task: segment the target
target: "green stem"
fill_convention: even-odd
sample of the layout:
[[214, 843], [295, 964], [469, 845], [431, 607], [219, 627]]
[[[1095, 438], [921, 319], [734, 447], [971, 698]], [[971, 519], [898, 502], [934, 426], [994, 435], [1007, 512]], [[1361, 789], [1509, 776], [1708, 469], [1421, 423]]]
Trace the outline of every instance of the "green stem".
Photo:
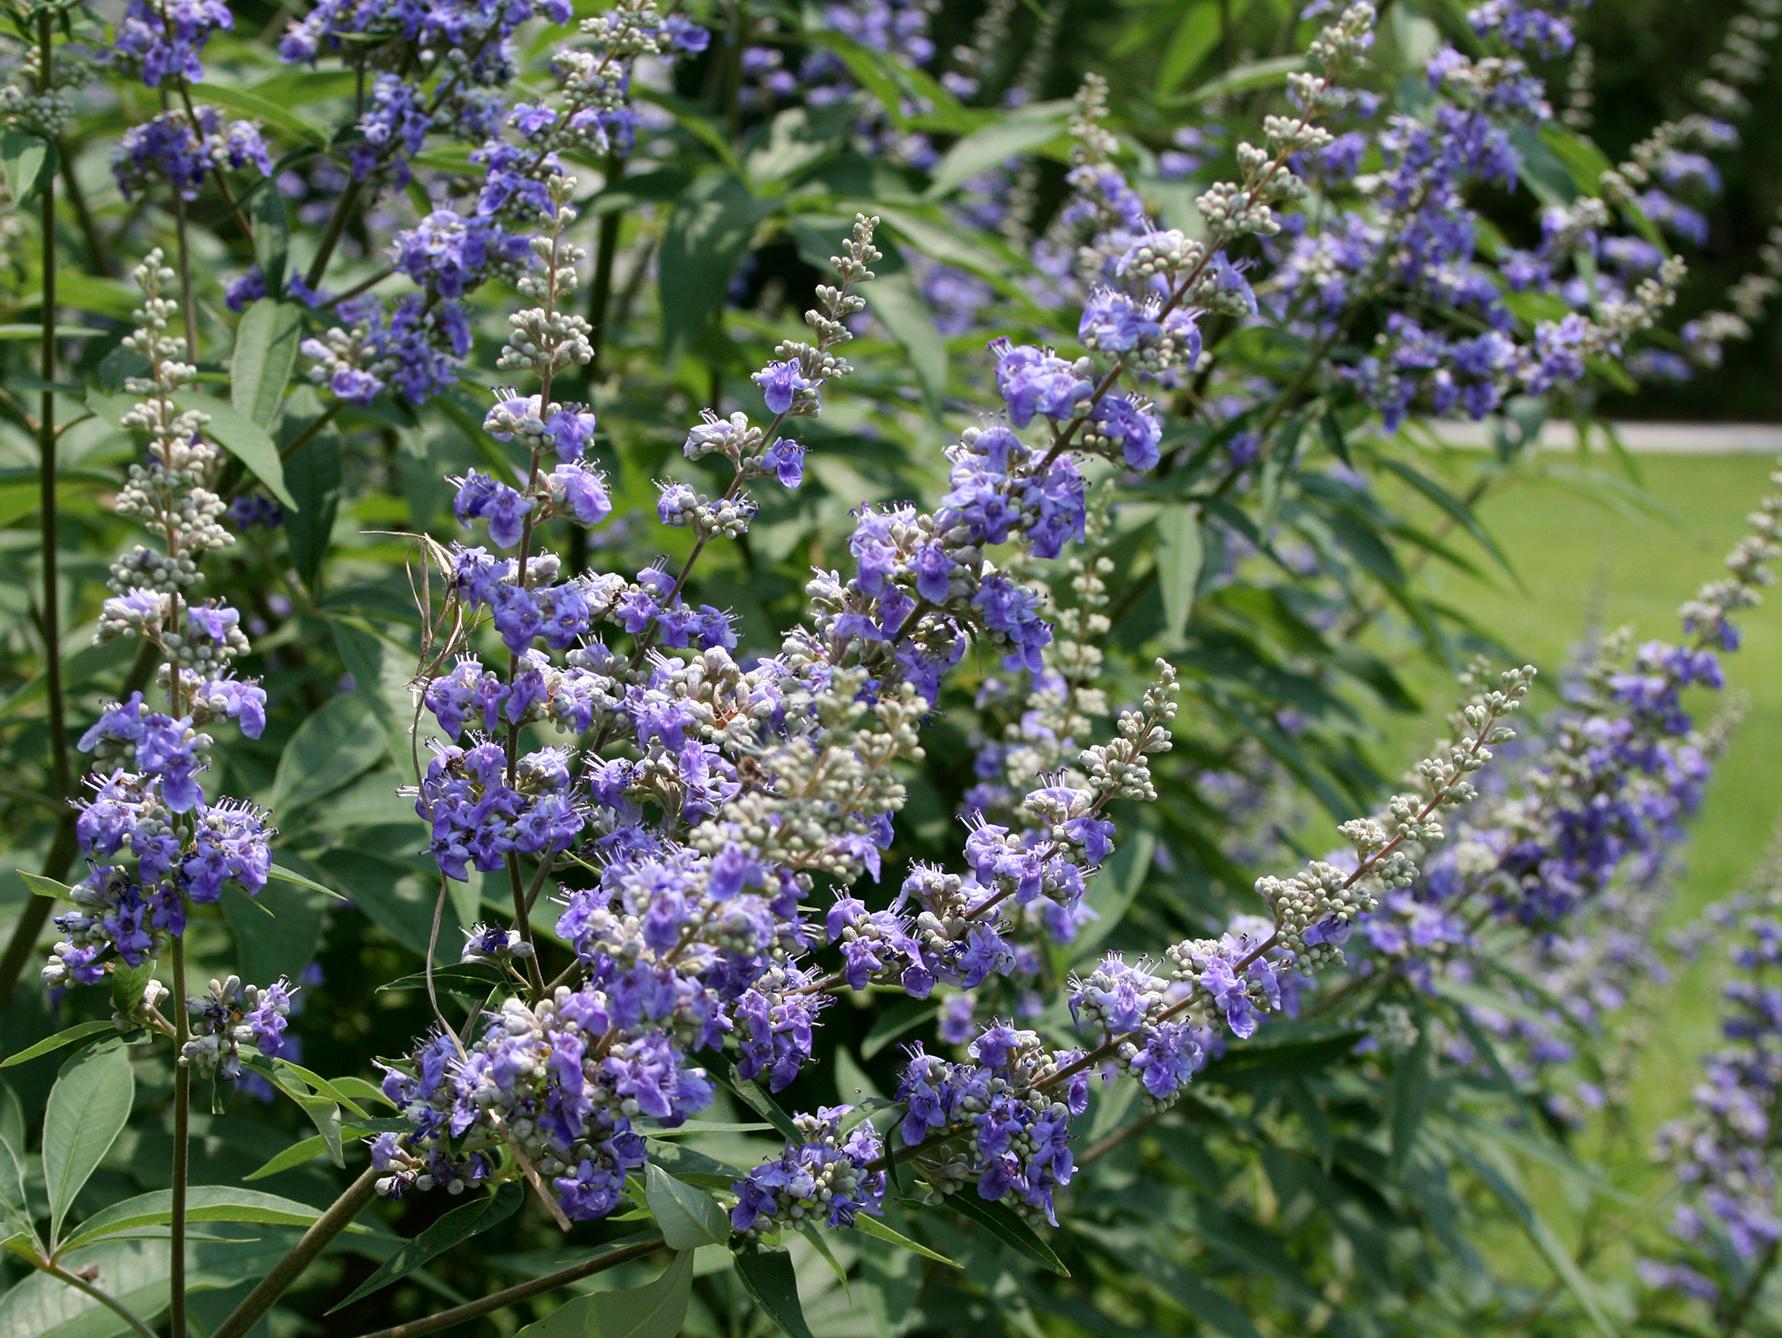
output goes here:
[[353, 212], [362, 191], [362, 181], [354, 180], [342, 194], [339, 203], [330, 218], [316, 254], [306, 275], [306, 282], [312, 290], [318, 289], [326, 272], [328, 263], [342, 236], [348, 219]]
[[305, 1232], [292, 1248], [217, 1327], [211, 1338], [242, 1338], [272, 1306], [328, 1244], [344, 1231], [376, 1195], [377, 1171], [368, 1167]]
[[178, 272], [181, 291], [181, 302], [189, 360], [195, 368], [198, 358], [197, 316], [193, 296], [185, 200], [180, 189], [176, 187], [174, 191], [174, 203], [178, 258]]
[[[658, 1251], [665, 1245], [658, 1235], [645, 1240], [617, 1248], [556, 1272], [516, 1285], [422, 1319], [367, 1333], [360, 1338], [421, 1338], [479, 1317], [531, 1297]], [[219, 1330], [214, 1338], [235, 1338], [234, 1334]]]
[[87, 1295], [106, 1308], [112, 1311], [128, 1324], [132, 1330], [146, 1338], [156, 1338], [155, 1331], [133, 1312], [115, 1298], [84, 1278], [52, 1262], [35, 1261], [37, 1267], [71, 1287]]
[[[42, 588], [42, 627], [46, 658], [45, 671], [52, 766], [57, 789], [65, 795], [72, 793], [73, 775], [67, 738], [61, 648], [55, 394], [50, 385], [55, 381], [56, 351], [57, 248], [55, 222], [55, 178], [46, 176], [41, 185], [40, 206], [43, 299], [41, 308], [40, 373], [44, 383], [40, 399], [39, 426], [40, 539]], [[51, 16], [47, 11], [39, 17], [41, 77], [45, 91], [50, 87], [53, 54]]]
[[176, 935], [169, 940], [173, 978], [175, 1042], [174, 1115], [170, 1235], [170, 1326], [173, 1338], [186, 1338], [188, 1331], [186, 1315], [186, 1261], [187, 1189], [189, 1174], [190, 1066], [183, 1054], [190, 1032], [183, 939]]
[[[47, 177], [40, 186], [40, 216], [43, 298], [41, 308], [40, 373], [43, 382], [38, 419], [41, 598], [40, 625], [45, 648], [45, 679], [52, 776], [57, 793], [72, 797], [74, 780], [66, 726], [66, 705], [61, 654], [61, 620], [55, 395], [50, 386], [55, 380], [58, 258], [55, 222], [55, 178]], [[0, 963], [0, 999], [8, 997], [28, 954], [49, 914], [50, 902], [34, 896], [21, 913]], [[50, 875], [59, 879], [73, 861], [75, 850], [75, 815], [71, 808], [59, 820], [47, 864], [61, 871]], [[41, 88], [47, 92], [53, 77], [53, 18], [47, 10], [39, 16], [38, 31]]]
[[280, 451], [280, 462], [287, 463], [305, 445], [317, 435], [333, 420], [340, 410], [342, 402], [336, 399], [326, 410], [304, 428], [291, 442]]

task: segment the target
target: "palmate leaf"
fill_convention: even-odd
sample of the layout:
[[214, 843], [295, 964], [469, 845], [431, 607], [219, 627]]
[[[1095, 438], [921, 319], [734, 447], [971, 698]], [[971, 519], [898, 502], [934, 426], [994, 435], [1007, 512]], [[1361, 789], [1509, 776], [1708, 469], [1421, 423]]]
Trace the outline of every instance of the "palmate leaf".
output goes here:
[[[31, 1338], [90, 1338], [127, 1332], [119, 1319], [87, 1294], [46, 1273], [35, 1272], [0, 1294], [0, 1335], [27, 1335]], [[72, 1262], [97, 1273], [109, 1295], [151, 1322], [167, 1307], [170, 1251], [164, 1241], [133, 1241], [115, 1239], [96, 1242]], [[190, 1295], [236, 1287], [271, 1268], [285, 1252], [287, 1242], [232, 1241], [224, 1243], [196, 1242], [191, 1246], [186, 1289]]]

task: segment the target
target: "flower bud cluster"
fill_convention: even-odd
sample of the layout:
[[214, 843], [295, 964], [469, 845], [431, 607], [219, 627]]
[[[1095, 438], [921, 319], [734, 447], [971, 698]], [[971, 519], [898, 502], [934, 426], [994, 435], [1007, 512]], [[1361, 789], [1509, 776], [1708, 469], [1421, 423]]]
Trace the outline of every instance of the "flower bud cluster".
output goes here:
[[231, 975], [225, 980], [211, 980], [208, 993], [188, 999], [191, 1037], [182, 1050], [180, 1062], [191, 1066], [203, 1077], [214, 1077], [224, 1084], [232, 1084], [242, 1076], [241, 1047], [246, 1044], [263, 1057], [275, 1058], [291, 1046], [285, 1035], [295, 989], [285, 977], [264, 988], [243, 984], [238, 976]]

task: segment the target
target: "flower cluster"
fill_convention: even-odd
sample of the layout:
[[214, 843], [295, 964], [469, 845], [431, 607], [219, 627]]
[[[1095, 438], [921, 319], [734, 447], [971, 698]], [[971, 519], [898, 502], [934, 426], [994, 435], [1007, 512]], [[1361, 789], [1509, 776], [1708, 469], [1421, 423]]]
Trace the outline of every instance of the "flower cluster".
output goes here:
[[1476, 798], [1471, 778], [1512, 735], [1502, 721], [1522, 707], [1535, 674], [1531, 667], [1504, 673], [1497, 687], [1478, 692], [1455, 717], [1451, 742], [1416, 767], [1423, 789], [1394, 796], [1383, 819], [1358, 819], [1342, 825], [1352, 850], [1330, 861], [1313, 861], [1291, 878], [1264, 877], [1255, 888], [1272, 915], [1241, 917], [1222, 937], [1184, 940], [1168, 948], [1164, 974], [1112, 953], [1092, 974], [1072, 981], [1071, 1008], [1080, 1021], [1096, 1024], [1104, 1038], [1097, 1054], [1134, 1073], [1151, 1102], [1165, 1103], [1180, 1092], [1222, 1032], [1248, 1039], [1265, 1016], [1284, 1008], [1301, 979], [1342, 962], [1342, 947], [1358, 922], [1376, 910], [1383, 897], [1416, 881], [1425, 852], [1445, 838], [1440, 812]]
[[[558, 929], [603, 1007], [654, 980], [649, 1005], [619, 1009], [608, 1046], [646, 1045], [695, 1091], [709, 1088], [683, 1055], [733, 1038], [740, 1070], [783, 1088], [810, 1057], [813, 1025], [828, 993], [891, 979], [917, 998], [943, 983], [970, 991], [1016, 962], [1002, 913], [1045, 903], [1069, 919], [1112, 847], [1111, 801], [1154, 798], [1148, 758], [1169, 748], [1176, 684], [1166, 664], [1140, 709], [1121, 715], [1116, 742], [1081, 750], [1070, 772], [1043, 775], [1021, 803], [1018, 827], [972, 821], [963, 876], [916, 866], [892, 906], [876, 912], [844, 885], [879, 870], [905, 793], [892, 762], [921, 755], [916, 728], [973, 640], [998, 651], [1008, 671], [1036, 672], [1053, 637], [1044, 591], [1015, 578], [1021, 560], [1055, 558], [1087, 533], [1086, 462], [1103, 457], [1125, 471], [1155, 462], [1160, 431], [1149, 405], [1113, 389], [1121, 374], [1189, 356], [1194, 310], [1231, 308], [1243, 283], [1218, 248], [1273, 227], [1265, 200], [1288, 189], [1282, 163], [1314, 134], [1301, 122], [1270, 125], [1274, 160], [1248, 159], [1248, 195], [1217, 189], [1205, 202], [1214, 233], [1204, 242], [1150, 227], [1130, 245], [1083, 325], [1110, 366], [1011, 341], [993, 344], [1003, 416], [961, 435], [938, 507], [861, 507], [848, 546], [850, 573], [818, 571], [807, 587], [810, 620], [783, 635], [779, 656], [742, 668], [726, 618], [687, 610], [681, 599], [694, 562], [712, 539], [742, 534], [754, 513], [742, 485], [769, 474], [790, 487], [800, 479], [801, 453], [781, 425], [820, 410], [826, 385], [850, 370], [837, 354], [873, 263], [872, 220], [861, 217], [807, 319], [816, 343], [783, 342], [755, 378], [772, 423], [712, 414], [687, 436], [686, 455], [727, 459], [732, 483], [716, 498], [678, 481], [662, 485], [661, 519], [693, 531], [692, 552], [677, 575], [570, 575], [534, 541], [579, 485], [546, 483], [581, 458], [594, 422], [551, 402], [551, 378], [586, 355], [585, 326], [558, 304], [575, 279], [562, 177], [545, 175], [554, 210], [533, 246], [548, 271], [521, 284], [542, 305], [517, 315], [500, 366], [531, 371], [542, 384], [534, 398], [505, 392], [486, 429], [528, 451], [523, 487], [478, 474], [458, 479], [458, 512], [515, 557], [459, 547], [448, 562], [455, 596], [469, 612], [487, 610], [511, 657], [505, 676], [468, 654], [422, 698], [449, 733], [480, 723], [491, 737], [440, 747], [416, 795], [446, 874], [507, 866], [522, 939], [530, 906], [565, 853], [600, 871], [594, 887], [565, 889]], [[480, 1120], [427, 1073], [446, 1038], [425, 1043], [412, 1066], [433, 1110], [452, 1103], [458, 1151], [439, 1152], [432, 1116], [384, 1149], [440, 1180], [465, 1179], [463, 1148], [507, 1137], [508, 1117]], [[1353, 5], [1319, 43], [1320, 74], [1295, 83], [1308, 106], [1340, 105], [1331, 75], [1366, 49], [1371, 8]], [[1282, 945], [1315, 962], [1350, 903], [1336, 892], [1318, 902], [1324, 921], [1299, 923], [1300, 898], [1281, 897]], [[1036, 1158], [1039, 1124], [1053, 1137], [1054, 1102], [1016, 1094], [1024, 1132], [986, 1130], [980, 1157]], [[1069, 1163], [1050, 1149], [1051, 1172], [1009, 1164], [979, 1184], [1044, 1210]], [[594, 736], [594, 753], [518, 751], [519, 726], [540, 717]], [[628, 1156], [573, 1153], [606, 1190], [622, 1184]], [[819, 928], [803, 908], [818, 873], [843, 883]], [[1021, 1058], [983, 1056], [1017, 1088], [1038, 1071], [1024, 1044]], [[550, 1150], [511, 1140], [522, 1166], [535, 1154], [569, 1167], [565, 1126]], [[795, 1150], [759, 1187], [789, 1176], [834, 1154]], [[1466, 762], [1432, 762], [1442, 795], [1460, 796]], [[561, 415], [572, 414], [574, 450], [546, 475]], [[600, 1202], [558, 1176], [555, 1195], [566, 1214]], [[831, 944], [841, 964], [826, 974], [798, 960], [815, 944]], [[628, 657], [596, 637], [605, 622], [635, 639]], [[590, 1147], [625, 1131], [605, 1124], [584, 1140]], [[1034, 447], [1019, 434], [1037, 426], [1049, 442]], [[1058, 1082], [1077, 1061], [1051, 1058]], [[554, 668], [536, 641], [566, 657]], [[1014, 543], [1017, 562], [991, 558]]]
[[233, 542], [221, 520], [225, 504], [213, 489], [219, 464], [218, 449], [204, 436], [205, 414], [177, 402], [196, 373], [183, 339], [168, 332], [179, 305], [162, 294], [175, 278], [156, 251], [134, 273], [145, 297], [126, 347], [147, 362], [148, 375], [128, 378], [125, 389], [140, 399], [121, 421], [148, 436], [148, 452], [131, 469], [114, 505], [119, 514], [140, 523], [162, 546], [138, 545], [114, 561], [97, 636], [142, 638], [159, 657], [168, 710], [153, 710], [139, 691], [109, 707], [79, 741], [96, 763], [75, 829], [89, 872], [68, 893], [78, 909], [55, 917], [60, 938], [42, 975], [49, 985], [98, 983], [120, 967], [136, 968], [154, 956], [161, 941], [184, 933], [188, 904], [215, 903], [228, 884], [253, 894], [269, 878], [271, 827], [264, 813], [244, 801], [208, 798], [200, 782], [213, 741], [205, 727], [231, 720], [251, 739], [265, 727], [265, 694], [256, 682], [231, 677], [230, 662], [249, 648], [238, 611], [219, 601], [197, 599], [202, 557]]
[[643, 1164], [642, 1121], [674, 1127], [709, 1103], [713, 1087], [687, 1053], [716, 1043], [715, 1020], [698, 1021], [681, 1006], [698, 987], [645, 965], [573, 991], [563, 986], [533, 1006], [509, 997], [477, 1040], [463, 1048], [449, 1031], [422, 1043], [406, 1067], [388, 1067], [383, 1090], [412, 1127], [402, 1134], [380, 1134], [372, 1146], [380, 1193], [391, 1196], [436, 1185], [458, 1191], [495, 1174], [507, 1150], [535, 1182], [551, 1186], [550, 1200], [567, 1221], [604, 1217], [621, 1202], [627, 1174]]
[[[631, 147], [638, 118], [628, 102], [633, 69], [640, 56], [671, 57], [704, 49], [706, 31], [677, 14], [662, 15], [651, 0], [628, 0], [580, 25], [585, 43], [564, 42], [554, 50], [555, 96], [508, 105], [502, 94], [515, 78], [513, 35], [532, 17], [568, 24], [572, 10], [559, 0], [472, 4], [444, 0], [423, 6], [323, 3], [293, 25], [281, 49], [289, 61], [314, 61], [325, 49], [366, 55], [365, 46], [403, 53], [392, 64], [439, 62], [449, 72], [430, 85], [386, 70], [372, 83], [347, 165], [355, 187], [341, 196], [334, 223], [362, 191], [406, 185], [429, 135], [438, 130], [471, 145], [475, 192], [465, 199], [466, 179], [450, 176], [429, 194], [434, 207], [410, 225], [396, 230], [388, 252], [392, 266], [337, 300], [315, 293], [327, 251], [293, 294], [334, 306], [340, 322], [302, 344], [312, 380], [348, 404], [369, 405], [390, 389], [417, 406], [455, 386], [472, 338], [465, 299], [490, 279], [513, 279], [531, 263], [530, 234], [565, 203], [563, 160], [569, 153], [622, 156]], [[394, 272], [413, 280], [417, 291], [389, 299], [363, 291]]]
[[886, 1172], [872, 1168], [884, 1157], [884, 1146], [873, 1126], [844, 1104], [794, 1118], [798, 1140], [789, 1142], [781, 1159], [759, 1166], [732, 1186], [738, 1201], [731, 1214], [732, 1228], [745, 1235], [762, 1235], [779, 1228], [821, 1223], [833, 1228], [853, 1226], [857, 1213], [880, 1214], [886, 1186]]
[[1723, 989], [1720, 1027], [1723, 1045], [1705, 1059], [1702, 1081], [1694, 1088], [1694, 1114], [1660, 1130], [1656, 1155], [1671, 1168], [1684, 1194], [1670, 1215], [1671, 1244], [1664, 1257], [1643, 1260], [1640, 1273], [1647, 1286], [1708, 1304], [1721, 1331], [1734, 1333], [1753, 1312], [1782, 1237], [1775, 1135], [1782, 1109], [1782, 983], [1782, 872], [1772, 858], [1755, 892], [1730, 899], [1713, 909], [1712, 921], [1720, 941], [1730, 944], [1731, 978]]
[[1074, 1165], [1069, 1122], [1088, 1108], [1089, 1078], [1080, 1066], [1081, 1051], [1049, 1051], [1036, 1033], [994, 1022], [966, 1048], [967, 1059], [952, 1064], [915, 1047], [900, 1080], [896, 1098], [906, 1106], [899, 1133], [906, 1147], [921, 1147], [938, 1134], [945, 1136], [963, 1125], [969, 1132], [924, 1154], [916, 1163], [938, 1193], [954, 1192], [975, 1176], [975, 1194], [991, 1202], [1011, 1198], [1056, 1226], [1053, 1191], [1070, 1183]]
[[114, 59], [138, 72], [143, 83], [153, 89], [166, 80], [194, 82], [204, 79], [204, 70], [199, 58], [214, 32], [234, 28], [233, 16], [224, 0], [131, 0], [117, 26]]
[[214, 106], [202, 106], [192, 116], [182, 112], [167, 112], [127, 129], [112, 155], [112, 171], [125, 198], [132, 198], [170, 186], [185, 200], [195, 200], [207, 173], [250, 169], [262, 177], [271, 175], [273, 166], [270, 152], [256, 125], [247, 121], [224, 122]]

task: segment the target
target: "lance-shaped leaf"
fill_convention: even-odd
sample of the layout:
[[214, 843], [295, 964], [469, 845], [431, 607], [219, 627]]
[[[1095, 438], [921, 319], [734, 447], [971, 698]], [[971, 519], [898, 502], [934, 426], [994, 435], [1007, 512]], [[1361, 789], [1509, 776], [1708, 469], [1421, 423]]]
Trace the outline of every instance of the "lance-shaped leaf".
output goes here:
[[61, 1225], [76, 1196], [112, 1146], [127, 1121], [134, 1097], [134, 1078], [128, 1054], [121, 1045], [95, 1046], [71, 1058], [63, 1067], [49, 1097], [44, 1123], [42, 1161], [50, 1210], [52, 1242], [59, 1238]]

